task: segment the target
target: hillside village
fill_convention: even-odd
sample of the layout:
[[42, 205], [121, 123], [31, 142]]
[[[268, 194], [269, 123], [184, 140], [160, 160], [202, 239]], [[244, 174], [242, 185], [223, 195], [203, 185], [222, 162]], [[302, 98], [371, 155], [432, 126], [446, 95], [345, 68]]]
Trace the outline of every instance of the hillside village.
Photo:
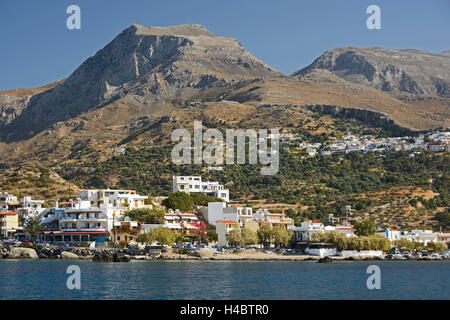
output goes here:
[[[0, 193], [0, 233], [3, 242], [21, 243], [31, 245], [35, 244], [108, 248], [163, 244], [180, 248], [200, 246], [207, 246], [217, 249], [252, 245], [267, 248], [275, 246], [289, 248], [303, 248], [304, 253], [314, 255], [336, 255], [339, 251], [326, 245], [317, 246], [317, 241], [323, 241], [323, 235], [334, 234], [345, 239], [357, 239], [363, 236], [377, 236], [391, 244], [387, 249], [410, 242], [414, 248], [446, 248], [450, 240], [450, 233], [427, 230], [398, 230], [390, 228], [377, 228], [368, 233], [364, 234], [353, 225], [363, 225], [361, 218], [352, 217], [352, 208], [347, 205], [344, 217], [337, 219], [331, 214], [326, 224], [319, 221], [304, 220], [298, 227], [284, 212], [274, 212], [264, 209], [229, 205], [229, 191], [217, 181], [202, 181], [202, 176], [173, 176], [172, 195], [186, 195], [199, 194], [209, 197], [206, 205], [194, 206], [193, 210], [185, 211], [166, 207], [162, 204], [167, 197], [156, 197], [150, 200], [148, 196], [139, 195], [133, 190], [105, 189], [93, 189], [81, 190], [78, 198], [67, 201], [56, 202], [54, 206], [49, 208], [42, 207], [44, 200], [35, 200], [27, 196], [22, 198], [6, 193]], [[162, 230], [170, 233], [162, 238], [148, 236]], [[145, 219], [132, 219], [142, 213], [146, 215]], [[30, 228], [30, 222], [38, 221], [38, 227]], [[382, 251], [375, 252], [369, 250], [370, 255], [380, 255]]]

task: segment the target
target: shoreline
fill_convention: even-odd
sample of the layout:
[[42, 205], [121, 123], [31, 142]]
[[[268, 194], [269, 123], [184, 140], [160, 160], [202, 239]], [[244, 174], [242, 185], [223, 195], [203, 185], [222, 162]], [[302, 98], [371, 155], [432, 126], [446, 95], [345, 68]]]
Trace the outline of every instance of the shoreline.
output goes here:
[[329, 256], [325, 257], [307, 254], [282, 254], [268, 251], [249, 250], [237, 252], [218, 252], [214, 250], [208, 249], [191, 250], [182, 254], [173, 249], [163, 248], [136, 249], [100, 248], [86, 248], [72, 247], [62, 248], [58, 247], [50, 248], [43, 248], [37, 251], [33, 248], [15, 247], [2, 247], [0, 250], [0, 260], [4, 259], [59, 260], [90, 260], [96, 262], [118, 262], [141, 261], [313, 261], [323, 263], [331, 263], [335, 261], [431, 261], [450, 260], [450, 259], [442, 257], [396, 257], [389, 254], [385, 254], [381, 256]]

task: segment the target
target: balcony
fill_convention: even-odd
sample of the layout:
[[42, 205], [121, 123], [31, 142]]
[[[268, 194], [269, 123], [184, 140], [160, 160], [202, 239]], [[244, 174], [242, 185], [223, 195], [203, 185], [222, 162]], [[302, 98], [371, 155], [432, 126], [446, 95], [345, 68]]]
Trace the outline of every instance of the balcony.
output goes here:
[[60, 228], [61, 231], [68, 232], [105, 232], [106, 230], [106, 228], [102, 227], [98, 228], [98, 227], [93, 228], [95, 227], [83, 227], [79, 228]]

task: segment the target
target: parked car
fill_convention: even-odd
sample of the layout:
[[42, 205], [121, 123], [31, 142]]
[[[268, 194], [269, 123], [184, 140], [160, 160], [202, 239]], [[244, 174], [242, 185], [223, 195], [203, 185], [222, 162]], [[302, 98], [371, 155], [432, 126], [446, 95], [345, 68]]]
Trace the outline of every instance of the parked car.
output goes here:
[[403, 257], [408, 258], [410, 257], [408, 256], [410, 256], [408, 252], [403, 252]]
[[439, 256], [437, 252], [433, 252], [431, 255], [432, 258], [438, 258]]

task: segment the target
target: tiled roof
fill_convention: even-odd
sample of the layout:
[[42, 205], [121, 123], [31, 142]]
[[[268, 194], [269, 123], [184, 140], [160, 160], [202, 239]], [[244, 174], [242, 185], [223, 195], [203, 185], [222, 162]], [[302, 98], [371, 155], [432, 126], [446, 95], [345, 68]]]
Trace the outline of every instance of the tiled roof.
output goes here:
[[10, 211], [6, 212], [0, 212], [0, 215], [18, 215], [18, 213], [13, 211]]
[[238, 224], [238, 222], [231, 220], [219, 220], [216, 222], [229, 223], [234, 224]]

